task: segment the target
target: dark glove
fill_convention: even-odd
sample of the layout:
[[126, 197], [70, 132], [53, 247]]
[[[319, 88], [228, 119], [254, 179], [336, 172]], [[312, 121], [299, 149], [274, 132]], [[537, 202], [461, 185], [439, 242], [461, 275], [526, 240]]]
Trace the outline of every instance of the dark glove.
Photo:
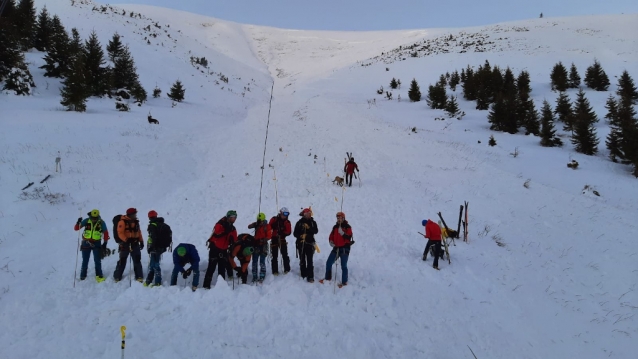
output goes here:
[[81, 225], [82, 219], [82, 217], [79, 217], [77, 221], [78, 226], [80, 223]]
[[187, 269], [189, 270], [184, 271], [184, 273], [182, 275], [185, 280], [192, 272], [192, 268]]
[[144, 242], [140, 242], [140, 250], [143, 250], [144, 248]]
[[101, 247], [101, 258], [103, 259], [109, 255], [110, 255], [110, 252], [107, 247], [107, 244], [108, 243], [104, 242]]

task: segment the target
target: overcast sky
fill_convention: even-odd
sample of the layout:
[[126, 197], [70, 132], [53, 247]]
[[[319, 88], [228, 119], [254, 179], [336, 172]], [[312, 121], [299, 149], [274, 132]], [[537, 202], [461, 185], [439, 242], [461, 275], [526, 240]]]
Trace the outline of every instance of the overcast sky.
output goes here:
[[207, 15], [218, 18], [243, 23], [294, 29], [337, 30], [386, 30], [443, 27], [462, 27], [491, 24], [498, 22], [536, 18], [542, 11], [546, 17], [603, 14], [638, 13], [638, 0], [451, 0], [265, 0], [125, 0], [121, 3], [130, 3], [162, 6]]

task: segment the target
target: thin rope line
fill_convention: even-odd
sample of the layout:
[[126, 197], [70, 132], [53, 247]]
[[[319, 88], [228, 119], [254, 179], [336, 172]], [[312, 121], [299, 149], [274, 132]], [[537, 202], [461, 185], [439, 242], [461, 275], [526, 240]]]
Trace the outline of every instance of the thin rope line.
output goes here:
[[272, 103], [273, 94], [274, 88], [274, 81], [271, 88], [271, 94], [269, 104], [268, 118], [267, 122], [265, 140], [264, 145], [264, 149], [262, 161], [261, 172], [261, 180], [260, 187], [259, 202], [258, 213], [262, 212], [261, 211], [260, 209], [261, 207], [262, 198], [263, 180], [264, 176], [265, 158], [267, 146], [268, 133], [269, 127], [270, 118]]

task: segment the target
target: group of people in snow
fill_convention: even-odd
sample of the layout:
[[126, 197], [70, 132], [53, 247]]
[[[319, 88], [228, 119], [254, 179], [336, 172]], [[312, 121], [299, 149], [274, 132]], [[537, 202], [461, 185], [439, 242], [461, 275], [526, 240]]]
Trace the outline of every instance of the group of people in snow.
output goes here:
[[[216, 223], [207, 243], [209, 251], [209, 259], [202, 286], [209, 290], [215, 270], [224, 278], [234, 278], [234, 274], [241, 278], [242, 283], [247, 283], [248, 267], [252, 259], [252, 282], [263, 282], [266, 275], [266, 258], [270, 250], [272, 256], [271, 265], [271, 274], [279, 275], [279, 254], [282, 258], [284, 275], [290, 272], [290, 258], [288, 254], [287, 237], [291, 235], [295, 238], [295, 245], [300, 268], [301, 277], [311, 283], [315, 281], [313, 258], [318, 248], [315, 237], [319, 230], [310, 207], [302, 210], [293, 230], [289, 218], [290, 213], [286, 207], [282, 207], [277, 215], [267, 221], [265, 213], [259, 213], [255, 222], [248, 225], [248, 229], [254, 229], [254, 234], [244, 233], [238, 234], [234, 225], [238, 213], [231, 209]], [[193, 273], [192, 290], [196, 290], [199, 284], [199, 266], [200, 258], [195, 245], [182, 243], [172, 250], [172, 229], [154, 210], [148, 211], [147, 243], [146, 247], [150, 258], [147, 277], [144, 279], [141, 261], [141, 252], [145, 247], [136, 208], [129, 208], [124, 215], [115, 216], [113, 220], [114, 230], [113, 234], [118, 246], [119, 257], [113, 277], [116, 283], [121, 281], [129, 255], [132, 262], [135, 280], [147, 286], [161, 286], [162, 280], [160, 263], [162, 254], [171, 250], [174, 264], [170, 285], [176, 285], [179, 273], [185, 278]], [[88, 213], [88, 219], [78, 218], [74, 228], [76, 231], [83, 230], [81, 244], [79, 249], [82, 253], [80, 280], [86, 280], [89, 258], [93, 252], [97, 283], [105, 280], [101, 266], [101, 260], [111, 252], [106, 246], [110, 237], [107, 225], [101, 217], [99, 210], [95, 209]], [[348, 269], [347, 264], [351, 247], [354, 243], [352, 230], [343, 212], [337, 212], [336, 223], [328, 237], [329, 243], [333, 248], [327, 260], [325, 277], [320, 282], [332, 280], [332, 265], [340, 259], [342, 274], [340, 287], [348, 283]], [[191, 268], [184, 269], [189, 263]]]

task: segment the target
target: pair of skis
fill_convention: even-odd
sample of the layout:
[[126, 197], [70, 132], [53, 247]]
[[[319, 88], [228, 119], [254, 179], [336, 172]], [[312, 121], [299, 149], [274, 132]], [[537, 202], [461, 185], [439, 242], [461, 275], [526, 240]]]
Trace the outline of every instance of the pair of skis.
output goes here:
[[[452, 239], [452, 244], [456, 247], [455, 240], [460, 238], [460, 234], [461, 224], [463, 224], [463, 241], [467, 243], [468, 241], [468, 206], [469, 202], [464, 201], [464, 205], [460, 205], [460, 209], [458, 222], [456, 231], [450, 229], [443, 218], [441, 212], [437, 213], [440, 219], [439, 227], [442, 223], [446, 231], [447, 237]], [[443, 239], [444, 248], [449, 264], [451, 263], [449, 252], [448, 241]], [[465, 214], [464, 221], [463, 218], [463, 214]]]

